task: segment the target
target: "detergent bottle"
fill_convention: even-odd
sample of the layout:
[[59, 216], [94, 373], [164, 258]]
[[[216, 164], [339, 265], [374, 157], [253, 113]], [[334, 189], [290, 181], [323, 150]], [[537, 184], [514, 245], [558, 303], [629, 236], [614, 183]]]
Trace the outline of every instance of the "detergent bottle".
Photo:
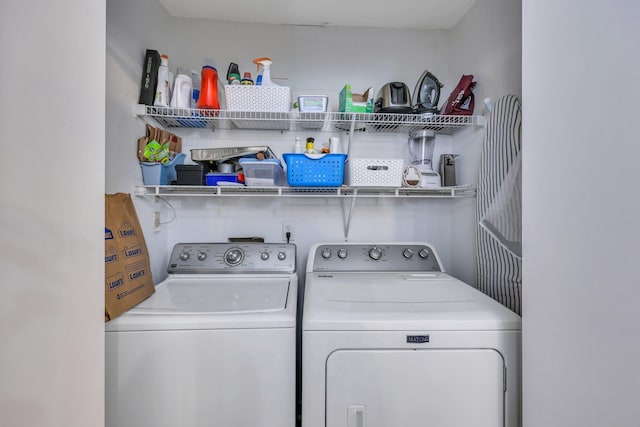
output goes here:
[[[256, 85], [269, 86], [279, 86], [271, 81], [270, 67], [272, 63], [272, 59], [265, 57], [260, 57], [262, 58], [257, 58], [252, 61], [258, 66], [258, 71], [259, 75], [256, 81]], [[260, 70], [262, 71], [260, 74]]]
[[213, 109], [218, 110], [220, 107], [218, 97], [218, 89], [217, 85], [218, 81], [218, 76], [216, 68], [206, 65], [202, 67], [201, 78], [201, 87], [198, 102], [198, 109]]
[[174, 88], [171, 99], [170, 106], [176, 108], [181, 108], [186, 109], [190, 108], [192, 96], [193, 85], [192, 78], [184, 72], [179, 72], [175, 79], [174, 84]]

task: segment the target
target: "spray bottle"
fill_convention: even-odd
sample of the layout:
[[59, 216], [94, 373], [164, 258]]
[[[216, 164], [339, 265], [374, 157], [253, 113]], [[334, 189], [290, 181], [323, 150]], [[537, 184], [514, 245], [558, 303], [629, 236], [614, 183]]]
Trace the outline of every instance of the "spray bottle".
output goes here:
[[[272, 63], [272, 59], [265, 57], [260, 57], [262, 58], [257, 58], [252, 61], [258, 66], [258, 71], [259, 75], [256, 81], [256, 85], [269, 86], [279, 86], [271, 81], [270, 67]], [[260, 70], [262, 71], [260, 74]]]

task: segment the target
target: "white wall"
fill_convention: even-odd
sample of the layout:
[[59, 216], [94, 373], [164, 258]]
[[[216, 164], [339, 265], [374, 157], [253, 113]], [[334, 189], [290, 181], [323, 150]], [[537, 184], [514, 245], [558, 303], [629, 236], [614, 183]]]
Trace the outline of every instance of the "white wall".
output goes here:
[[[450, 37], [450, 70], [455, 79], [453, 86], [463, 74], [472, 74], [477, 83], [474, 89], [475, 103], [475, 114], [487, 116], [489, 113], [482, 100], [489, 97], [494, 102], [504, 95], [513, 94], [522, 99], [521, 78], [521, 2], [509, 0], [477, 0], [466, 15], [452, 29]], [[484, 135], [478, 140], [476, 135], [463, 134], [456, 141], [456, 152], [462, 154], [456, 161], [456, 166], [460, 171], [462, 182], [477, 182]], [[454, 210], [454, 221], [457, 226], [452, 230], [453, 241], [475, 241], [477, 224], [475, 220], [476, 201], [461, 206]], [[476, 284], [476, 246], [458, 246], [455, 257], [458, 274], [472, 284]], [[448, 96], [450, 89], [444, 96]]]
[[[371, 86], [376, 90], [387, 81], [406, 81], [411, 90], [426, 67], [449, 82], [447, 31], [415, 31], [235, 24], [204, 20], [171, 18], [152, 0], [139, 0], [133, 3], [113, 0], [108, 3], [107, 100], [107, 190], [131, 192], [134, 184], [141, 184], [141, 174], [134, 155], [135, 140], [143, 133], [143, 122], [131, 118], [130, 112], [137, 100], [142, 60], [145, 48], [154, 48], [169, 55], [170, 68], [200, 69], [203, 64], [213, 64], [224, 79], [229, 61], [238, 63], [242, 71], [255, 72], [252, 58], [265, 55], [274, 59], [273, 76], [287, 78], [278, 82], [291, 87], [294, 98], [301, 93], [326, 93], [330, 95], [332, 110], [337, 110], [338, 93], [346, 82], [351, 83], [356, 92]], [[152, 210], [161, 210], [163, 221], [173, 216], [164, 204], [148, 199], [135, 199], [151, 253], [154, 281], [163, 280], [170, 249], [174, 243], [187, 239], [223, 241], [232, 236], [261, 236], [270, 241], [281, 241], [282, 220], [296, 223], [295, 241], [302, 266], [310, 244], [320, 240], [344, 240], [341, 206], [335, 201], [316, 201], [261, 198], [252, 200], [168, 200], [178, 208], [177, 219], [157, 232], [151, 231]], [[451, 219], [455, 201], [401, 200], [365, 200], [356, 204], [349, 240], [428, 240], [438, 248], [448, 270], [454, 274], [457, 268], [452, 256]], [[295, 136], [314, 136], [319, 142], [328, 140], [329, 133], [260, 132], [252, 131], [203, 131], [175, 130], [183, 139], [183, 151], [189, 155], [189, 149], [227, 146], [268, 145], [278, 154], [291, 151]], [[406, 159], [407, 134], [383, 135], [359, 134], [352, 154], [364, 157], [388, 156]], [[452, 138], [444, 136], [438, 138], [435, 157], [452, 150]], [[468, 131], [480, 141], [482, 129]], [[142, 12], [147, 10], [147, 20], [133, 19]], [[260, 210], [265, 204], [270, 208], [265, 216]], [[345, 142], [347, 133], [336, 132]]]
[[478, 83], [474, 90], [477, 106], [482, 112], [482, 101], [486, 96], [495, 100], [504, 95], [511, 94], [522, 97], [521, 65], [522, 37], [521, 33], [522, 19], [522, 6], [520, 1], [500, 0], [477, 0], [466, 15], [456, 24], [451, 35], [451, 70], [458, 78], [463, 74], [473, 74]]
[[[633, 134], [637, 110], [638, 86], [631, 83], [640, 73], [635, 39], [639, 4], [631, 0], [560, 3], [549, 0], [524, 1], [523, 12], [524, 189], [524, 226], [525, 275], [524, 300], [524, 426], [637, 426], [640, 422], [637, 391], [640, 387], [637, 364], [638, 345], [636, 243], [640, 234], [635, 165], [640, 149]], [[102, 145], [104, 95], [100, 84], [104, 58], [104, 2], [67, 1], [64, 8], [46, 1], [5, 0], [0, 5], [0, 114], [5, 162], [0, 171], [1, 252], [0, 281], [4, 296], [0, 301], [0, 408], [3, 424], [15, 426], [100, 426], [103, 419], [102, 236], [104, 179]], [[81, 90], [69, 93], [67, 84], [51, 85], [52, 91], [41, 91], [42, 61], [57, 65], [48, 71], [48, 82], [64, 82], [72, 75]], [[614, 180], [593, 179], [593, 171], [615, 166]], [[49, 166], [31, 174], [31, 164], [45, 152]], [[115, 185], [111, 191], [128, 190]]]
[[[170, 68], [200, 69], [203, 64], [215, 65], [223, 79], [230, 61], [239, 63], [241, 71], [256, 71], [251, 59], [260, 56], [270, 56], [274, 61], [272, 73], [277, 82], [291, 87], [294, 98], [300, 93], [327, 93], [330, 97], [330, 109], [337, 110], [337, 94], [345, 83], [351, 83], [356, 92], [371, 86], [376, 91], [387, 81], [405, 81], [412, 92], [419, 76], [427, 68], [444, 82], [442, 103], [459, 79], [458, 68], [451, 65], [452, 35], [450, 31], [431, 31], [301, 27], [228, 23], [205, 20], [171, 18], [152, 0], [139, 0], [133, 3], [113, 0], [108, 3], [108, 70], [121, 68], [120, 63], [127, 63], [126, 72], [108, 72], [107, 135], [107, 188], [111, 191], [132, 191], [132, 183], [140, 183], [141, 179], [132, 148], [143, 131], [142, 122], [131, 124], [128, 114], [137, 99], [137, 92], [140, 69], [144, 48], [154, 48], [169, 55]], [[298, 223], [295, 239], [302, 262], [311, 243], [321, 240], [344, 240], [343, 221], [339, 205], [331, 201], [323, 202], [331, 206], [325, 211], [307, 200], [263, 199], [248, 201], [169, 201], [175, 205], [188, 207], [178, 211], [177, 220], [154, 233], [150, 228], [152, 210], [162, 210], [163, 220], [172, 215], [165, 205], [137, 198], [136, 202], [150, 248], [155, 282], [162, 280], [170, 246], [190, 236], [199, 240], [224, 240], [230, 236], [258, 235], [270, 240], [280, 241], [283, 218]], [[473, 200], [424, 200], [364, 201], [356, 204], [349, 240], [426, 240], [438, 247], [448, 272], [475, 284]], [[278, 154], [291, 150], [296, 133], [201, 131], [174, 130], [183, 138], [183, 151], [189, 154], [189, 149], [241, 145], [268, 145]], [[434, 158], [445, 152], [466, 153], [460, 164], [461, 183], [476, 183], [477, 167], [483, 129], [468, 129], [455, 138], [439, 136]], [[383, 135], [361, 134], [355, 136], [354, 155], [365, 157], [387, 156], [406, 158], [407, 135]], [[483, 76], [484, 82], [519, 79], [519, 57], [511, 58], [513, 72], [505, 71], [497, 76]], [[256, 219], [255, 207], [265, 203], [270, 207], [269, 214]], [[519, 35], [512, 24], [500, 37], [508, 37], [510, 42]], [[298, 136], [315, 136], [320, 142], [330, 135], [310, 132]], [[491, 51], [484, 58], [487, 62], [500, 53]], [[496, 14], [481, 15], [478, 21], [485, 22]], [[147, 11], [145, 20], [135, 20], [142, 10]], [[151, 27], [154, 17], [163, 31]], [[347, 133], [335, 133], [345, 140]]]
[[524, 410], [524, 427], [582, 426], [640, 426], [640, 408], [638, 394], [640, 387], [640, 323], [638, 319], [640, 292], [637, 262], [640, 233], [640, 211], [637, 162], [640, 155], [637, 133], [640, 89], [635, 80], [640, 74], [640, 57], [637, 44], [640, 4], [633, 0], [574, 2], [559, 2], [551, 0], [524, 0], [523, 6], [523, 110], [524, 284], [523, 288]]
[[103, 228], [104, 224], [104, 96], [105, 32], [104, 1], [69, 0], [63, 3], [32, 0], [5, 0], [0, 3], [0, 115], [3, 165], [0, 170], [0, 330], [0, 422], [3, 426], [80, 427], [104, 425], [104, 260]]
[[[106, 51], [106, 193], [114, 193], [118, 192], [131, 193], [135, 185], [142, 185], [142, 177], [137, 158], [137, 138], [145, 134], [145, 124], [134, 117], [133, 110], [138, 100], [143, 59], [146, 49], [159, 45], [172, 47], [173, 35], [171, 31], [161, 31], [162, 28], [171, 29], [170, 17], [162, 6], [155, 0], [108, 0], [106, 12], [107, 24]], [[133, 198], [141, 224], [151, 259], [152, 277], [159, 278], [166, 274], [166, 262], [167, 234], [155, 232], [152, 227], [153, 204], [141, 203], [141, 199]]]

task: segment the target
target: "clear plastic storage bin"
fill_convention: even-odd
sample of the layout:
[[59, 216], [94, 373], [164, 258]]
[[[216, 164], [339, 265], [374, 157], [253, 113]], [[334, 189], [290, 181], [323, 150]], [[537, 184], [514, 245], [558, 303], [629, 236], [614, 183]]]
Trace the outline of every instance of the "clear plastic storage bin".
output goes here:
[[285, 184], [285, 175], [280, 160], [276, 159], [266, 159], [262, 160], [252, 159], [244, 159], [240, 158], [239, 162], [242, 167], [245, 178], [245, 184], [248, 186], [280, 186]]

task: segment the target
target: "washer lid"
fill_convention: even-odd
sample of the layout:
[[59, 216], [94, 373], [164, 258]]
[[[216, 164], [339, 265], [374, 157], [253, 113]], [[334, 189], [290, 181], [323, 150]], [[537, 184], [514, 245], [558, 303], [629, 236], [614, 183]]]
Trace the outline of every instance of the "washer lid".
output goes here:
[[193, 276], [179, 275], [170, 277], [156, 286], [156, 292], [150, 297], [119, 317], [107, 323], [106, 330], [142, 330], [191, 329], [254, 328], [285, 327], [295, 326], [295, 309], [296, 281], [290, 276], [268, 277], [255, 275], [251, 277], [201, 275]]
[[135, 307], [135, 311], [163, 314], [255, 312], [275, 311], [283, 310], [286, 306], [289, 281], [281, 279], [263, 279], [257, 280], [239, 279], [231, 280], [227, 279], [205, 280], [197, 278], [172, 278], [157, 286], [155, 294]]
[[493, 299], [472, 287], [444, 273], [377, 273], [373, 274], [367, 273], [315, 273], [307, 275], [304, 318], [303, 316], [303, 330], [512, 330], [518, 330], [522, 327], [520, 317]]

